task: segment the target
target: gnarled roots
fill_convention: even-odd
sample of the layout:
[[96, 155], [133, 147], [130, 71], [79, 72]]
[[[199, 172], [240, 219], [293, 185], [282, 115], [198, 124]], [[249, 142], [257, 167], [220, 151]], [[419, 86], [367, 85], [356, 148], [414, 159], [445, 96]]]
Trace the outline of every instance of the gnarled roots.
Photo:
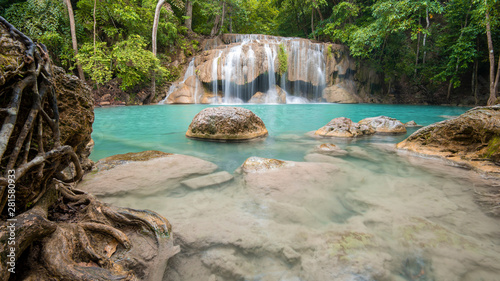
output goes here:
[[[6, 269], [14, 268], [17, 280], [161, 280], [166, 266], [166, 260], [179, 250], [172, 245], [171, 227], [167, 220], [154, 212], [120, 208], [101, 203], [91, 195], [73, 188], [83, 175], [80, 160], [72, 146], [60, 142], [59, 114], [51, 61], [44, 46], [33, 42], [0, 16], [0, 54], [16, 65], [1, 66], [0, 73], [0, 144], [0, 280], [8, 280], [11, 272]], [[7, 254], [13, 255], [14, 264], [7, 264]], [[69, 176], [64, 173], [69, 167], [74, 172]], [[90, 132], [87, 137], [90, 141]]]

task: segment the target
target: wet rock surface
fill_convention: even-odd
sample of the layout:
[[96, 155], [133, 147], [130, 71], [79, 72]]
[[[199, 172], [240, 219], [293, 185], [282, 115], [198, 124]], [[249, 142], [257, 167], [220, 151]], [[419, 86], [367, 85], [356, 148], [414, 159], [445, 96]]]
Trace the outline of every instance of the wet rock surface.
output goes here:
[[262, 120], [252, 112], [247, 109], [235, 107], [216, 107], [214, 108], [207, 108], [203, 110], [194, 117], [186, 133], [187, 137], [205, 140], [224, 141], [243, 141], [267, 136], [268, 132]]
[[330, 143], [326, 143], [319, 145], [314, 148], [314, 152], [317, 153], [334, 156], [343, 156], [348, 154], [349, 153], [345, 150], [334, 144]]
[[332, 120], [324, 126], [316, 131], [315, 135], [319, 136], [328, 137], [337, 137], [346, 138], [359, 137], [367, 135], [371, 135], [375, 133], [375, 130], [370, 126], [353, 122], [351, 119], [344, 117], [340, 117]]
[[[305, 157], [308, 162], [299, 162], [259, 157], [248, 157], [230, 182], [199, 189], [180, 188], [170, 193], [159, 192], [138, 198], [132, 194], [121, 196], [109, 195], [106, 200], [132, 207], [148, 206], [164, 214], [168, 214], [176, 235], [175, 243], [181, 246], [181, 252], [170, 259], [163, 281], [191, 281], [204, 279], [221, 281], [240, 280], [410, 280], [416, 276], [429, 280], [445, 280], [447, 276], [460, 276], [470, 274], [469, 280], [480, 278], [493, 281], [495, 276], [486, 269], [500, 270], [496, 251], [483, 246], [471, 236], [457, 233], [464, 230], [466, 234], [480, 232], [493, 236], [498, 230], [489, 217], [481, 223], [476, 217], [483, 215], [462, 189], [457, 189], [453, 180], [448, 179], [435, 183], [421, 176], [413, 166], [404, 168], [394, 158], [395, 154], [385, 155], [374, 147], [363, 152], [379, 162], [368, 161], [366, 157], [356, 159], [356, 166], [347, 159], [320, 154], [310, 154]], [[485, 264], [474, 263], [478, 256], [477, 251], [488, 257]], [[106, 172], [128, 167], [129, 173], [138, 169], [127, 164], [116, 167]], [[455, 224], [444, 228], [439, 222], [445, 219], [453, 220]], [[156, 182], [161, 173], [149, 173], [149, 182]], [[435, 167], [430, 160], [421, 166], [432, 171]], [[382, 168], [394, 171], [390, 175], [379, 172]], [[348, 146], [350, 153], [360, 153], [354, 146]], [[381, 167], [379, 161], [393, 163], [387, 167]], [[436, 200], [446, 198], [445, 193], [453, 196], [436, 204]], [[193, 169], [191, 164], [185, 171]], [[450, 252], [454, 258], [449, 260]], [[466, 228], [471, 223], [474, 227]]]
[[439, 122], [420, 129], [411, 135], [405, 140], [397, 144], [397, 148], [421, 154], [437, 156], [453, 161], [461, 165], [494, 175], [500, 176], [500, 105], [495, 106], [477, 107], [470, 110], [456, 118]]
[[190, 178], [213, 173], [217, 169], [217, 165], [191, 156], [172, 154], [155, 151], [148, 151], [139, 153], [130, 153], [109, 157], [97, 163], [98, 171], [86, 175], [78, 187], [98, 196], [131, 194], [140, 195], [154, 194], [160, 192], [167, 192], [180, 186], [180, 182]]
[[376, 117], [366, 118], [357, 122], [362, 125], [367, 125], [373, 128], [376, 134], [405, 134], [407, 131], [405, 125], [400, 121], [394, 118], [389, 117], [385, 116], [380, 116]]

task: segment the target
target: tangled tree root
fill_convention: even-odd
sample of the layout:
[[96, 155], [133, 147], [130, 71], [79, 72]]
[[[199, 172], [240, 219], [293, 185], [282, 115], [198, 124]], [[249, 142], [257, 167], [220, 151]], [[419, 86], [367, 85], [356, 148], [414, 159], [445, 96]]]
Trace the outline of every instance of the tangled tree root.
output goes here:
[[[81, 179], [83, 172], [79, 159], [73, 147], [62, 143], [59, 125], [59, 114], [53, 76], [52, 64], [45, 47], [34, 42], [0, 16], [0, 53], [11, 57], [11, 62], [21, 62], [16, 66], [2, 66], [0, 74], [0, 114], [2, 126], [0, 130], [0, 208], [1, 212], [0, 231], [0, 280], [8, 280], [13, 271], [17, 280], [162, 280], [167, 259], [178, 252], [178, 247], [174, 247], [169, 221], [153, 212], [114, 207], [100, 202], [90, 194], [74, 189], [75, 183]], [[12, 251], [16, 262], [12, 265], [7, 264], [7, 257]], [[74, 171], [70, 176], [62, 172], [69, 167]], [[14, 195], [16, 200], [11, 202]]]

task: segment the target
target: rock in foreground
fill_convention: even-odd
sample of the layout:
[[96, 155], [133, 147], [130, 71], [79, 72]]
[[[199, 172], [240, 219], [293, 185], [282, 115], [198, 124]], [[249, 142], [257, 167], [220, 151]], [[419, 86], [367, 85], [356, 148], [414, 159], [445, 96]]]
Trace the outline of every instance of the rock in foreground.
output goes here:
[[181, 182], [189, 178], [213, 173], [217, 169], [217, 165], [195, 157], [183, 155], [164, 153], [156, 151], [146, 151], [138, 153], [130, 153], [112, 156], [98, 162], [96, 167], [100, 168], [98, 172], [85, 175], [83, 181], [79, 184], [79, 188], [98, 196], [104, 196], [130, 194], [145, 196], [169, 191], [179, 187]]
[[332, 120], [327, 124], [315, 132], [315, 135], [327, 137], [341, 137], [345, 138], [358, 137], [366, 135], [370, 135], [375, 133], [375, 130], [371, 127], [367, 125], [363, 124], [359, 124], [354, 122], [350, 119], [345, 117], [340, 117]]
[[401, 143], [397, 144], [397, 148], [428, 155], [438, 156], [486, 173], [495, 174], [500, 176], [500, 105], [495, 106], [479, 107], [470, 110], [456, 118], [436, 123], [420, 129], [414, 133]]
[[237, 107], [217, 107], [213, 108], [207, 108], [203, 110], [195, 116], [186, 133], [187, 137], [205, 140], [226, 141], [242, 141], [267, 136], [268, 132], [262, 120], [250, 110]]

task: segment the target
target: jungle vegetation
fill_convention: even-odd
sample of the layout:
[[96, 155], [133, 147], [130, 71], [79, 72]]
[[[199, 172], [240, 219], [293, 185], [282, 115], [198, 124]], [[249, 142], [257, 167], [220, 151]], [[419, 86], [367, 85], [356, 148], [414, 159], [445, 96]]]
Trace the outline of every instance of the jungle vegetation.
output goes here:
[[[57, 64], [98, 85], [117, 77], [122, 78], [121, 87], [126, 90], [136, 86], [149, 86], [156, 79], [161, 83], [175, 80], [179, 74], [179, 70], [171, 66], [172, 54], [181, 49], [187, 57], [196, 52], [201, 39], [225, 33], [250, 33], [302, 37], [325, 42], [344, 44], [348, 46], [352, 55], [365, 61], [384, 75], [387, 88], [398, 83], [416, 91], [440, 92], [443, 100], [448, 100], [458, 88], [478, 100], [478, 91], [488, 92], [488, 105], [497, 102], [500, 67], [500, 0], [348, 0], [206, 0], [63, 0], [0, 0], [0, 14], [26, 35], [45, 44]], [[157, 30], [157, 35], [153, 35], [153, 25]], [[158, 23], [154, 21], [157, 9]]]

